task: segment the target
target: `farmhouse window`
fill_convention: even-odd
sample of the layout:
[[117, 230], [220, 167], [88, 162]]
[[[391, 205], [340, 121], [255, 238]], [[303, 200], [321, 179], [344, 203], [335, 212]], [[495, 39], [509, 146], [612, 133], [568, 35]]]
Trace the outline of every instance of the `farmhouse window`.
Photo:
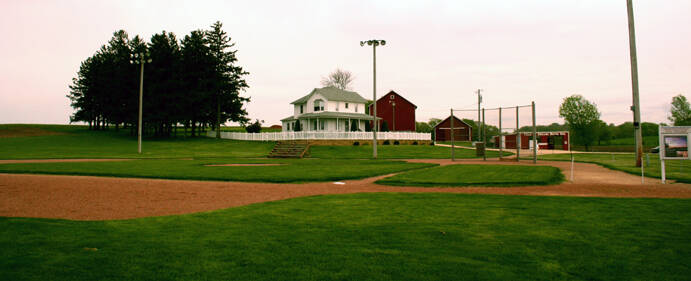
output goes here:
[[291, 123], [287, 123], [287, 129], [289, 132], [290, 128]]
[[345, 108], [348, 109], [349, 108], [349, 104], [347, 103], [345, 103]]
[[315, 112], [319, 111], [323, 111], [324, 109], [324, 101], [322, 100], [315, 100], [314, 103], [314, 110]]
[[355, 112], [358, 112], [358, 106], [356, 103], [355, 108]]
[[300, 105], [300, 112], [302, 115], [303, 111], [303, 105]]

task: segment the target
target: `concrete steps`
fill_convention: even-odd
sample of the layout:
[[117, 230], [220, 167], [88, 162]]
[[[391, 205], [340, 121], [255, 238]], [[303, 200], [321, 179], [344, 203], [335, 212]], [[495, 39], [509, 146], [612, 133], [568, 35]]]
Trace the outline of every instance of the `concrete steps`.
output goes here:
[[307, 153], [309, 147], [309, 143], [305, 141], [280, 141], [276, 143], [273, 149], [268, 156], [270, 158], [303, 158]]

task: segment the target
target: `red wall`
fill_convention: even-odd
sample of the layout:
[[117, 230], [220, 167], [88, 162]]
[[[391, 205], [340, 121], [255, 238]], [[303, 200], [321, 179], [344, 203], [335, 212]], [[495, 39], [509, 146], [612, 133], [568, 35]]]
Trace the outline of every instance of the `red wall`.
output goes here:
[[[537, 132], [537, 139], [540, 149], [549, 149], [549, 140], [550, 136], [556, 136], [558, 135], [563, 136], [564, 143], [558, 144], [554, 144], [554, 149], [569, 150], [569, 139], [568, 132]], [[529, 149], [530, 141], [532, 141], [532, 133], [521, 133], [521, 149]], [[512, 135], [505, 135], [504, 139], [505, 143], [505, 148], [510, 149], [515, 149], [516, 145], [516, 135], [514, 134]], [[499, 136], [494, 136], [494, 144], [495, 148], [499, 148]]]
[[[393, 91], [391, 91], [377, 100], [377, 117], [382, 118], [380, 121], [380, 128], [384, 120], [385, 120], [390, 131], [408, 131], [415, 132], [415, 105], [411, 103]], [[391, 101], [395, 102], [395, 114]], [[373, 110], [371, 105], [370, 108], [370, 115], [372, 115]], [[394, 113], [395, 115], [395, 129], [394, 126]], [[392, 95], [394, 99], [391, 99]]]
[[[470, 141], [471, 127], [464, 123], [460, 120], [458, 118], [454, 118], [454, 141]], [[441, 122], [435, 126], [435, 141], [451, 141], [450, 117]]]

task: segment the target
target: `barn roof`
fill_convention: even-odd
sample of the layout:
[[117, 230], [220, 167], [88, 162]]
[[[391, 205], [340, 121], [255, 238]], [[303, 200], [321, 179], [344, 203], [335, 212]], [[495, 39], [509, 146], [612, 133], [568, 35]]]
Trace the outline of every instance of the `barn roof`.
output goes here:
[[[461, 122], [471, 128], [472, 128], [472, 126], [461, 119], [457, 118], [459, 117], [454, 116], [454, 119]], [[433, 128], [436, 129], [436, 127], [445, 122], [451, 118], [451, 116], [450, 116], [436, 124]]]
[[378, 101], [385, 98], [387, 96], [392, 93], [404, 100], [412, 105], [417, 109], [417, 106], [408, 100], [407, 99], [396, 92], [392, 90], [390, 90], [387, 94], [380, 97], [377, 101]]
[[302, 104], [307, 102], [311, 96], [317, 93], [321, 95], [329, 101], [339, 101], [359, 103], [366, 103], [367, 100], [360, 96], [358, 93], [350, 91], [343, 90], [333, 87], [325, 87], [323, 88], [316, 88], [311, 92], [305, 96], [290, 103], [293, 104]]

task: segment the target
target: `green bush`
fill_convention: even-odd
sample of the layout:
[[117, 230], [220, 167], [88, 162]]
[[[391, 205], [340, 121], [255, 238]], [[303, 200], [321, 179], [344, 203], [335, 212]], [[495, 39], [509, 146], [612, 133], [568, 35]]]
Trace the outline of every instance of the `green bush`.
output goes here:
[[353, 142], [353, 146], [358, 146], [361, 144], [357, 141], [355, 142]]
[[385, 140], [383, 143], [383, 145], [390, 145], [390, 141], [389, 140]]

